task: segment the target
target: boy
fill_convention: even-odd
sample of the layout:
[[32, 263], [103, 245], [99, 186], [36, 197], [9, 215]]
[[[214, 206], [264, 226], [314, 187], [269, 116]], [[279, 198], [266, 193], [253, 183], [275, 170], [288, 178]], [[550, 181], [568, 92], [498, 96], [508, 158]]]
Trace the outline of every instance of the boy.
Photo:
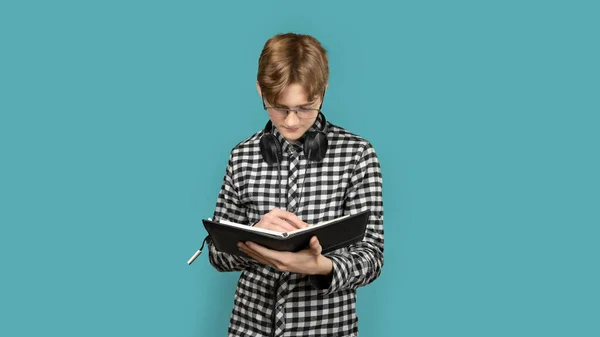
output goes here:
[[317, 40], [311, 36], [288, 33], [277, 35], [267, 41], [259, 59], [257, 89], [269, 118], [266, 127], [232, 148], [214, 214], [214, 220], [227, 220], [283, 232], [369, 209], [370, 214], [364, 239], [359, 243], [322, 255], [318, 237], [313, 237], [305, 250], [295, 253], [273, 251], [250, 242], [241, 242], [237, 245], [249, 258], [218, 252], [208, 239], [210, 263], [219, 271], [242, 271], [237, 285], [228, 333], [232, 336], [358, 336], [358, 330], [355, 306], [357, 288], [370, 283], [380, 275], [383, 264], [383, 218], [382, 181], [378, 159], [371, 144], [366, 140], [328, 122], [321, 110], [329, 75], [328, 58], [325, 50]]

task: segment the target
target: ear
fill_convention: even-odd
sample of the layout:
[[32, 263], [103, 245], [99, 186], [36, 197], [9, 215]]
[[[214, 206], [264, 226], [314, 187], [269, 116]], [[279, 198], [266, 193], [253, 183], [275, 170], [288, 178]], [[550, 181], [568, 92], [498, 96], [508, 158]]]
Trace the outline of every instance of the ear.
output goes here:
[[262, 98], [262, 93], [258, 80], [256, 83], [257, 90], [260, 97], [261, 96]]

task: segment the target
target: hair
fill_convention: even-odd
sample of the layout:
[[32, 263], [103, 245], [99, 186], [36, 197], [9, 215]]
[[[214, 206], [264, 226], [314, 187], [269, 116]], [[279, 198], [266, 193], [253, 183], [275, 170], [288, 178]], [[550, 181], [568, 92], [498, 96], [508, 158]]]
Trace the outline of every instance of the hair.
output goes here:
[[304, 89], [309, 100], [322, 96], [325, 90], [329, 75], [328, 59], [326, 51], [318, 40], [311, 36], [292, 33], [275, 35], [266, 42], [259, 59], [257, 79], [264, 99], [273, 104], [277, 103], [282, 92], [289, 84], [300, 84]]

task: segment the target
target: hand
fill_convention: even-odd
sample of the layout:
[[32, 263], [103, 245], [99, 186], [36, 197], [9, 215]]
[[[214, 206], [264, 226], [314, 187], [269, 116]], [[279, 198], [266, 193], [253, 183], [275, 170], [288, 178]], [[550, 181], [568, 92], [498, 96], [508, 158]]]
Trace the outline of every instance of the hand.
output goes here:
[[333, 269], [333, 265], [331, 260], [321, 254], [322, 248], [316, 236], [311, 238], [309, 246], [307, 249], [295, 253], [289, 252], [283, 252], [272, 250], [251, 242], [238, 242], [239, 249], [258, 262], [273, 267], [282, 272], [292, 272], [311, 275], [329, 275]]
[[304, 222], [298, 217], [294, 214], [290, 212], [276, 208], [275, 208], [263, 216], [261, 220], [253, 226], [259, 228], [268, 229], [280, 232], [288, 232], [297, 229], [304, 228], [308, 227], [308, 224]]

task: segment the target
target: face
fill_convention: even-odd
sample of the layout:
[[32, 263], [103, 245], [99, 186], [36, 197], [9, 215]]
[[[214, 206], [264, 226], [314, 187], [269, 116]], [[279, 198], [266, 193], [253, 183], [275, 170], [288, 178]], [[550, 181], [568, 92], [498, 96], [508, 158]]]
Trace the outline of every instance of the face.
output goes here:
[[[272, 123], [282, 135], [285, 138], [290, 141], [295, 141], [302, 137], [307, 130], [313, 125], [317, 117], [313, 118], [299, 118], [295, 112], [290, 111], [285, 118], [275, 118], [269, 115]], [[295, 109], [300, 107], [307, 108], [318, 108], [322, 99], [318, 98], [309, 100], [303, 87], [298, 84], [290, 84], [285, 88], [281, 94], [278, 102], [265, 102], [268, 106], [272, 106], [286, 108]], [[260, 95], [260, 87], [258, 89]]]

